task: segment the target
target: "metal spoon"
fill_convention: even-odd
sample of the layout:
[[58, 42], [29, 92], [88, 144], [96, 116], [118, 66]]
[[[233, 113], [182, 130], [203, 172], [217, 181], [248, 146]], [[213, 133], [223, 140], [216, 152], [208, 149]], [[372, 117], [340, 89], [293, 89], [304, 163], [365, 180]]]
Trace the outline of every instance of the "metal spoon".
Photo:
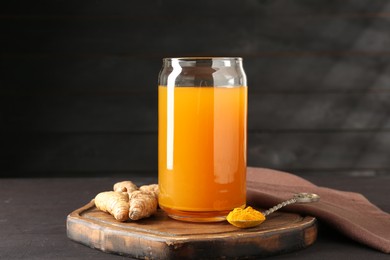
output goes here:
[[[320, 200], [320, 196], [316, 194], [310, 193], [297, 193], [299, 194], [294, 194], [293, 198], [290, 199], [282, 202], [271, 208], [265, 211], [261, 212], [264, 216], [264, 217], [267, 216], [283, 207], [296, 203], [307, 203], [316, 202]], [[238, 227], [253, 227], [258, 225], [262, 223], [264, 220], [235, 220], [231, 222], [230, 223]]]

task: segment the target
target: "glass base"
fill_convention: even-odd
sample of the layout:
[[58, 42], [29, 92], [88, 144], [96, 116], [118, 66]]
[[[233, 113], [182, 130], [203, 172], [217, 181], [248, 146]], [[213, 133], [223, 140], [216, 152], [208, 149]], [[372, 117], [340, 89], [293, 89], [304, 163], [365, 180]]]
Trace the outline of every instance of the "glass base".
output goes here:
[[[167, 214], [170, 217], [177, 220], [189, 222], [218, 222], [225, 221], [227, 216], [231, 210], [217, 211], [185, 211], [168, 208], [160, 205], [160, 208], [164, 210]], [[244, 208], [245, 208], [245, 204], [239, 207]]]

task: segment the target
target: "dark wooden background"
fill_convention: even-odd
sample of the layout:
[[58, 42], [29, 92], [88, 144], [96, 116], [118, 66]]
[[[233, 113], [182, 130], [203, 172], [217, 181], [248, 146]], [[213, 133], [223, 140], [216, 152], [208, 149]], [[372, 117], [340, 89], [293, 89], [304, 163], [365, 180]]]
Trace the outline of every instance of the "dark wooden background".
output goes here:
[[291, 171], [300, 175], [316, 174], [361, 176], [390, 175], [390, 0], [342, 0], [254, 0], [180, 1], [146, 0], [138, 1], [118, 0], [16, 1], [3, 1], [0, 5], [0, 176], [5, 177], [42, 176], [101, 176], [141, 174], [154, 175], [157, 171], [157, 79], [162, 57], [191, 56], [243, 56], [249, 84], [248, 165]]

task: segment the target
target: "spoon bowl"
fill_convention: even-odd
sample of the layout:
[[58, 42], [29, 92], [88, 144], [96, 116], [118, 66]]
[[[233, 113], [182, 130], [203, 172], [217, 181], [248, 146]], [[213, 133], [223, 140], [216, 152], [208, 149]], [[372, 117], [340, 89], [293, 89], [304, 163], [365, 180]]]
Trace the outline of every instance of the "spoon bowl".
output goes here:
[[265, 217], [282, 208], [288, 205], [296, 203], [307, 203], [316, 202], [320, 200], [320, 196], [316, 194], [310, 193], [297, 193], [299, 194], [294, 194], [293, 198], [290, 199], [280, 203], [273, 207], [261, 213], [264, 217], [262, 218], [257, 219], [253, 220], [249, 220], [241, 219], [233, 220], [228, 217], [227, 219], [229, 223], [237, 227], [242, 228], [247, 228], [254, 227], [259, 225], [263, 222], [265, 221]]
[[242, 228], [249, 228], [257, 226], [264, 222], [265, 218], [264, 220], [239, 220], [229, 221], [229, 223], [237, 227]]

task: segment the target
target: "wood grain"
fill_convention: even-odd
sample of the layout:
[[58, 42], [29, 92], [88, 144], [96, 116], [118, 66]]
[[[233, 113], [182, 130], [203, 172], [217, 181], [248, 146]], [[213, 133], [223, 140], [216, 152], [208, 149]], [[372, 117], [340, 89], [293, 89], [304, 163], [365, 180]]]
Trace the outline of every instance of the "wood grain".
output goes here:
[[[4, 55], [0, 61], [0, 68], [3, 72], [2, 81], [3, 85], [0, 91], [1, 95], [92, 95], [105, 95], [133, 93], [142, 93], [149, 94], [155, 92], [158, 74], [162, 64], [162, 57], [167, 56], [184, 55], [180, 53], [159, 53], [153, 56], [149, 53], [134, 55], [93, 54], [83, 53], [79, 54], [71, 53], [13, 53]], [[293, 51], [277, 52], [266, 51], [247, 56], [251, 53], [223, 53], [227, 55], [235, 55], [244, 56], [244, 65], [248, 80], [250, 94], [256, 94], [271, 93], [283, 95], [287, 93], [339, 93], [348, 94], [374, 92], [390, 92], [390, 78], [387, 63], [390, 53], [361, 52], [335, 52], [325, 53], [321, 52]], [[191, 53], [196, 56], [205, 53]]]
[[67, 219], [67, 233], [69, 238], [73, 240], [94, 248], [107, 252], [129, 256], [141, 259], [230, 259], [249, 258], [273, 255], [302, 249], [314, 243], [317, 235], [316, 218], [287, 213], [277, 213], [270, 215], [264, 223], [257, 227], [249, 229], [239, 229], [225, 222], [213, 223], [192, 223], [182, 222], [170, 219], [163, 211], [159, 211], [155, 216], [135, 222], [117, 222], [108, 214], [98, 211], [92, 202], [71, 213]]
[[[379, 0], [371, 2], [361, 1], [344, 2], [334, 1], [322, 1], [315, 3], [308, 1], [287, 0], [265, 1], [243, 1], [241, 4], [234, 1], [228, 4], [223, 0], [210, 1], [204, 0], [188, 3], [184, 3], [179, 0], [174, 0], [167, 2], [163, 2], [156, 0], [147, 0], [140, 2], [136, 5], [123, 0], [104, 0], [97, 3], [92, 0], [83, 1], [83, 4], [76, 0], [70, 0], [65, 2], [55, 2], [38, 1], [34, 4], [28, 1], [18, 1], [13, 1], [2, 6], [1, 13], [10, 15], [23, 14], [27, 15], [31, 14], [44, 15], [101, 15], [125, 15], [133, 16], [148, 13], [167, 13], [171, 14], [180, 11], [190, 14], [195, 11], [202, 11], [208, 15], [243, 14], [252, 15], [267, 10], [270, 14], [281, 15], [296, 15], [324, 14], [333, 15], [342, 13], [363, 14], [367, 13], [372, 14], [382, 10], [384, 6], [388, 5], [388, 0]], [[213, 12], [218, 8], [222, 13]], [[23, 6], [19, 4], [23, 2]]]
[[[157, 134], [118, 133], [114, 133], [34, 134], [15, 133], [2, 139], [3, 144], [9, 148], [0, 159], [0, 163], [3, 168], [13, 168], [13, 176], [20, 176], [27, 173], [44, 175], [73, 173], [81, 176], [86, 175], [95, 176], [108, 173], [112, 175], [135, 171], [157, 173]], [[276, 133], [272, 132], [250, 133], [248, 137], [248, 165], [253, 166], [273, 168], [298, 173], [302, 170], [307, 174], [310, 170], [314, 172], [349, 172], [354, 173], [372, 171], [372, 173], [379, 171], [383, 174], [390, 169], [390, 162], [387, 157], [390, 152], [390, 133], [373, 131], [341, 132], [282, 132]], [[10, 176], [7, 171], [3, 171], [1, 176]]]
[[[107, 92], [99, 94], [96, 90], [94, 96], [87, 94], [48, 93], [45, 95], [32, 93], [23, 97], [19, 95], [10, 95], [0, 98], [0, 108], [9, 113], [2, 118], [5, 124], [2, 130], [12, 132], [23, 130], [27, 125], [29, 131], [44, 133], [73, 133], [94, 132], [98, 133], [129, 132], [157, 132], [158, 111], [157, 98], [157, 86], [153, 86], [154, 92], [149, 93], [115, 92], [111, 94]], [[252, 88], [249, 88], [248, 109], [248, 128], [249, 132], [264, 131], [321, 131], [390, 130], [390, 119], [387, 114], [390, 109], [390, 92], [349, 93], [286, 93], [282, 95], [277, 93], [252, 93]]]
[[389, 162], [385, 159], [389, 152], [389, 128], [390, 58], [388, 29], [390, 22], [389, 1], [307, 1], [285, 0], [263, 1], [196, 1], [192, 2], [147, 0], [135, 3], [121, 0], [48, 2], [19, 0], [0, 4], [0, 72], [0, 140], [3, 148], [0, 153], [0, 168], [2, 176], [18, 176], [51, 175], [50, 170], [65, 176], [93, 175], [103, 172], [156, 172], [157, 97], [156, 93], [157, 77], [163, 56], [242, 56], [249, 83], [248, 164], [293, 171], [297, 174], [340, 173], [353, 175], [359, 172], [390, 174]]
[[[389, 21], [383, 16], [368, 16], [361, 10], [355, 13], [347, 12], [329, 13], [322, 15], [325, 11], [320, 11], [311, 4], [294, 4], [302, 10], [296, 13], [290, 11], [290, 15], [279, 15], [276, 23], [274, 19], [281, 10], [274, 11], [271, 5], [244, 5], [235, 12], [234, 5], [226, 5], [223, 12], [220, 4], [195, 4], [190, 12], [193, 16], [184, 11], [190, 7], [179, 4], [161, 4], [159, 12], [155, 10], [138, 14], [95, 16], [87, 13], [83, 16], [62, 15], [31, 16], [27, 15], [16, 16], [8, 21], [9, 27], [1, 28], [10, 40], [10, 51], [34, 52], [41, 48], [41, 43], [45, 42], [45, 52], [54, 53], [59, 52], [116, 53], [139, 53], [139, 49], [146, 53], [163, 53], [174, 46], [173, 50], [177, 53], [189, 52], [187, 42], [191, 41], [191, 52], [207, 52], [221, 54], [227, 52], [248, 52], [252, 53], [261, 50], [273, 51], [290, 50], [302, 50], [303, 44], [307, 51], [381, 50], [386, 51], [389, 38], [385, 33]], [[148, 40], [143, 41], [146, 32], [161, 40], [157, 41]], [[370, 39], [380, 33], [381, 42], [374, 45]], [[205, 38], [209, 42], [206, 50], [202, 44]], [[23, 44], [26, 38], [30, 39], [30, 45]], [[150, 9], [160, 6], [155, 3], [150, 5]], [[194, 29], [202, 34], [193, 33]], [[375, 30], [371, 30], [370, 26], [375, 26]], [[250, 9], [257, 8], [257, 13]], [[292, 6], [295, 1], [289, 1]], [[219, 12], [213, 12], [217, 7]], [[193, 30], [188, 30], [189, 24]], [[350, 11], [354, 5], [350, 4]], [[299, 38], [295, 35], [299, 31]], [[242, 39], [247, 39], [243, 44]], [[312, 40], [314, 36], [318, 40]], [[301, 11], [306, 8], [306, 12]]]

